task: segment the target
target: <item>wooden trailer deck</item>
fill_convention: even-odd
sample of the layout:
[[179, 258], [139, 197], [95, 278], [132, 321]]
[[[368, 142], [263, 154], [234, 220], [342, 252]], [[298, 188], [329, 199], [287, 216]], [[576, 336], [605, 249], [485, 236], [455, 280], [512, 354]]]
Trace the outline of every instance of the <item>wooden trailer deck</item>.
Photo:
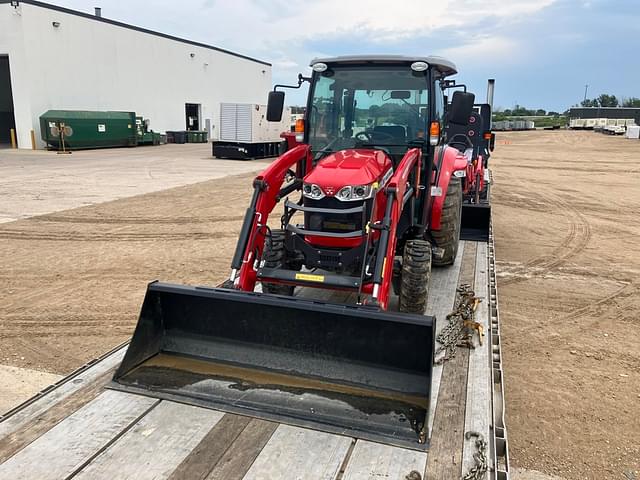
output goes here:
[[465, 431], [480, 432], [487, 441], [487, 460], [490, 469], [484, 479], [508, 479], [508, 456], [502, 409], [502, 374], [492, 238], [489, 243], [462, 242], [455, 264], [451, 267], [433, 270], [428, 312], [437, 317], [437, 330], [441, 329], [455, 302], [456, 286], [468, 282], [483, 300], [475, 316], [486, 332], [483, 345], [472, 350], [460, 348], [454, 358], [434, 370], [430, 424], [431, 438], [428, 452], [415, 451], [318, 431], [117, 391], [105, 389], [126, 349], [124, 345], [77, 371], [0, 418], [0, 479], [222, 479], [226, 480], [273, 479], [404, 479], [414, 469], [425, 479], [459, 479], [475, 465], [473, 454], [477, 451], [473, 440], [464, 440]]

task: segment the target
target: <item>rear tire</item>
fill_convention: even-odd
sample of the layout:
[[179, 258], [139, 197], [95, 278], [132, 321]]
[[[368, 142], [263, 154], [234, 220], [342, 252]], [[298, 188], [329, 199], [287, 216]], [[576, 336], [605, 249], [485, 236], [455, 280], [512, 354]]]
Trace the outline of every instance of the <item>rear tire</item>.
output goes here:
[[440, 230], [431, 232], [434, 240], [438, 248], [442, 248], [445, 252], [440, 259], [434, 257], [433, 261], [433, 265], [438, 266], [444, 266], [453, 264], [457, 254], [459, 243], [461, 226], [462, 206], [462, 191], [460, 178], [452, 176], [449, 183], [444, 202], [441, 218], [441, 226]]
[[[267, 238], [265, 242], [265, 246], [263, 254], [264, 266], [267, 268], [286, 268], [285, 231], [279, 230], [271, 230], [271, 239]], [[294, 291], [294, 286], [279, 284], [265, 282], [261, 282], [263, 292], [266, 293], [292, 296]]]
[[399, 300], [399, 310], [405, 313], [424, 314], [426, 307], [431, 269], [432, 257], [431, 246], [429, 242], [424, 240], [411, 240], [406, 242], [404, 249], [401, 276], [401, 280]]

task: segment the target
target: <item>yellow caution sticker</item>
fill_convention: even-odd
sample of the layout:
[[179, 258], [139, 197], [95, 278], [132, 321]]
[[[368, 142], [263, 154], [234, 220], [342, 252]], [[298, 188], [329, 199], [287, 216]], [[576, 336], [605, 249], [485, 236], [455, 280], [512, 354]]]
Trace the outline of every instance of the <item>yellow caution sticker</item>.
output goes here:
[[303, 273], [296, 273], [295, 277], [297, 281], [298, 280], [314, 282], [323, 282], [326, 280], [325, 279], [324, 275], [319, 275]]

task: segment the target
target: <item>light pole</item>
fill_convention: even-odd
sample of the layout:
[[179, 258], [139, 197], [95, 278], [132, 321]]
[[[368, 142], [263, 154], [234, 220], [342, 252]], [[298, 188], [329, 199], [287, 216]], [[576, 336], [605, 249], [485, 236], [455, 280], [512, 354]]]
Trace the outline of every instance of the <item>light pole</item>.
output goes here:
[[587, 84], [585, 85], [584, 102], [586, 102], [587, 98], [587, 93], [589, 85]]

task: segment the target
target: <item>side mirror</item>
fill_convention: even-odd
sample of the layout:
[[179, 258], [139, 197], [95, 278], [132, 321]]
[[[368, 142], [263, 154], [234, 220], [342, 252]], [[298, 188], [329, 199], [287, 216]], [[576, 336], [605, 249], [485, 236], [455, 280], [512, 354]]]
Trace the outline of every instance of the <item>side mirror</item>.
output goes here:
[[267, 121], [272, 122], [280, 122], [282, 118], [284, 103], [285, 93], [281, 91], [270, 91], [268, 97], [267, 111], [266, 115]]
[[452, 96], [452, 101], [449, 110], [448, 118], [451, 123], [462, 125], [467, 125], [469, 121], [469, 118], [473, 110], [475, 100], [475, 96], [473, 93], [460, 91], [455, 91]]

